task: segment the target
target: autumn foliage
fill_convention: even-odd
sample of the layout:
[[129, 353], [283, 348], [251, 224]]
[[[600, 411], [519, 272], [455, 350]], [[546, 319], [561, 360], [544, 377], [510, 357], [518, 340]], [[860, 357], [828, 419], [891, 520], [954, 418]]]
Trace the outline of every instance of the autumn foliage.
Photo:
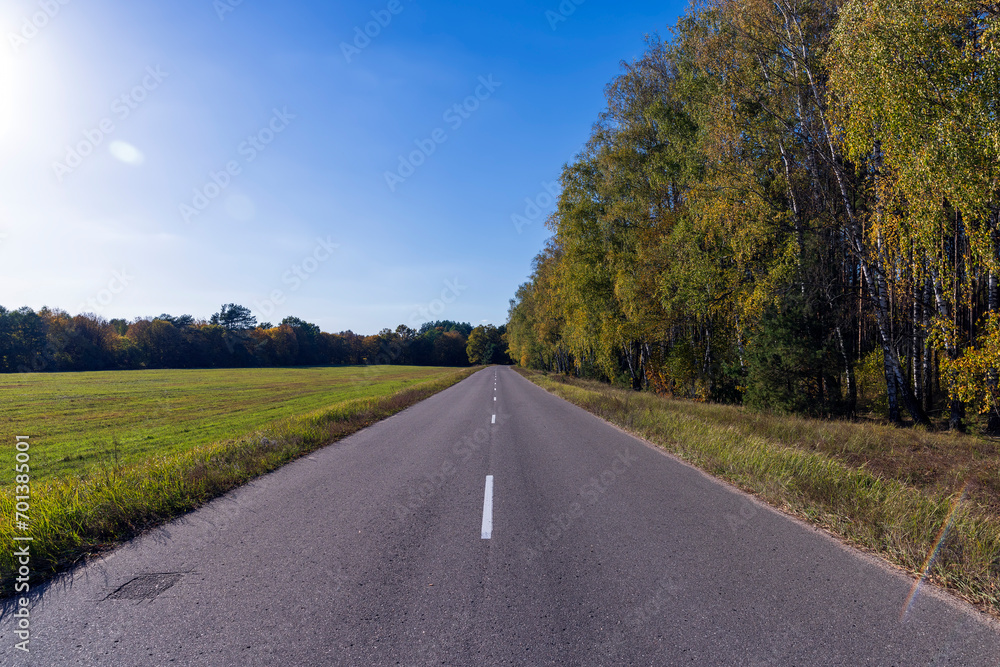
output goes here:
[[93, 314], [70, 315], [63, 311], [44, 308], [37, 312], [25, 307], [11, 312], [0, 306], [0, 372], [84, 371], [153, 368], [220, 368], [317, 365], [389, 364], [455, 366], [469, 366], [466, 345], [473, 327], [467, 323], [444, 321], [423, 323], [418, 330], [403, 325], [368, 336], [348, 332], [324, 333], [317, 325], [289, 316], [276, 326], [257, 322], [246, 307], [228, 303], [208, 320], [196, 320], [190, 315], [108, 320]]
[[667, 39], [650, 38], [643, 58], [629, 63], [607, 87], [607, 103], [584, 150], [563, 169], [558, 207], [548, 222], [554, 235], [535, 261], [533, 273], [511, 302], [507, 334], [511, 356], [525, 366], [561, 371], [702, 400], [744, 402], [771, 409], [827, 415], [874, 410], [894, 421], [939, 422], [961, 429], [978, 413], [994, 432], [1000, 426], [998, 284], [1000, 236], [1000, 54], [997, 43], [1000, 15], [995, 5], [969, 0], [701, 0], [682, 16]]

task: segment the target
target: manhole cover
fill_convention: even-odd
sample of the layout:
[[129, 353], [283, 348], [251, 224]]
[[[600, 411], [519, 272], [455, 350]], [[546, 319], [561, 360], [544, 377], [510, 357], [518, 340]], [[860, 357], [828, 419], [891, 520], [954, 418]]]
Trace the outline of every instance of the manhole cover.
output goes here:
[[107, 599], [132, 600], [151, 600], [175, 584], [181, 577], [181, 573], [143, 574], [129, 581], [110, 594]]

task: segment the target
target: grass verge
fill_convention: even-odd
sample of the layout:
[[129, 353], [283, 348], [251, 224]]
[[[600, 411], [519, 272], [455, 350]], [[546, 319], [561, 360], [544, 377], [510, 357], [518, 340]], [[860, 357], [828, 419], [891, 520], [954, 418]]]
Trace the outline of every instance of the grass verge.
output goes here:
[[[900, 429], [885, 425], [836, 422], [755, 413], [733, 406], [702, 404], [613, 388], [603, 384], [518, 369], [527, 379], [598, 416], [644, 438], [713, 475], [730, 482], [781, 509], [820, 526], [926, 580], [937, 583], [996, 616], [1000, 616], [1000, 505], [995, 490], [1000, 481], [996, 443], [971, 437]], [[937, 469], [927, 474], [936, 460]]]
[[[460, 381], [480, 369], [457, 370], [447, 376], [415, 384], [386, 396], [350, 399], [304, 415], [288, 417], [234, 439], [198, 446], [180, 453], [150, 457], [140, 462], [124, 464], [109, 461], [85, 474], [46, 480], [31, 484], [31, 582], [33, 586], [93, 554], [104, 552], [156, 525], [191, 510], [224, 493], [282, 465], [403, 410]], [[18, 567], [12, 548], [0, 550], [0, 590], [10, 596]], [[5, 520], [0, 526], [0, 544], [16, 545], [13, 520]], [[15, 514], [14, 494], [0, 495], [0, 516], [13, 518]]]

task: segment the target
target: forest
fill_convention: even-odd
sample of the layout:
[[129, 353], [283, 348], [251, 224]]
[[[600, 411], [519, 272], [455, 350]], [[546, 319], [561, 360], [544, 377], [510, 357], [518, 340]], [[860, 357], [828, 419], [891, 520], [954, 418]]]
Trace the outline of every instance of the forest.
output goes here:
[[1000, 237], [998, 177], [1000, 78], [998, 5], [974, 0], [699, 0], [692, 5], [665, 37], [650, 36], [643, 57], [628, 63], [606, 87], [607, 104], [581, 153], [563, 167], [558, 207], [546, 222], [553, 234], [533, 263], [533, 273], [511, 301], [506, 331], [511, 355], [520, 364], [693, 399], [743, 404], [758, 409], [822, 416], [876, 415], [894, 422], [1000, 432], [998, 280]]
[[368, 336], [346, 331], [334, 334], [321, 331], [317, 325], [289, 316], [276, 326], [269, 322], [258, 323], [248, 308], [235, 304], [226, 304], [208, 320], [197, 320], [190, 315], [147, 318], [107, 320], [93, 314], [70, 315], [64, 311], [44, 308], [37, 312], [26, 306], [12, 311], [0, 306], [0, 372], [41, 372], [115, 370], [153, 368], [210, 368], [373, 364], [464, 366], [472, 364], [508, 363], [501, 340], [506, 328], [448, 321], [425, 322], [417, 329], [403, 325]]

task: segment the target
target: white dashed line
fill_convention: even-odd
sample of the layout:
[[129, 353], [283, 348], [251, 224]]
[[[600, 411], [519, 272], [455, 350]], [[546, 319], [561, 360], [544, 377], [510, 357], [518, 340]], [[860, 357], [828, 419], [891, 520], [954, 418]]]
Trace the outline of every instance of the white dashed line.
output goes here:
[[491, 539], [492, 525], [493, 484], [493, 475], [487, 475], [486, 480], [484, 498], [484, 504], [481, 537], [483, 539]]

